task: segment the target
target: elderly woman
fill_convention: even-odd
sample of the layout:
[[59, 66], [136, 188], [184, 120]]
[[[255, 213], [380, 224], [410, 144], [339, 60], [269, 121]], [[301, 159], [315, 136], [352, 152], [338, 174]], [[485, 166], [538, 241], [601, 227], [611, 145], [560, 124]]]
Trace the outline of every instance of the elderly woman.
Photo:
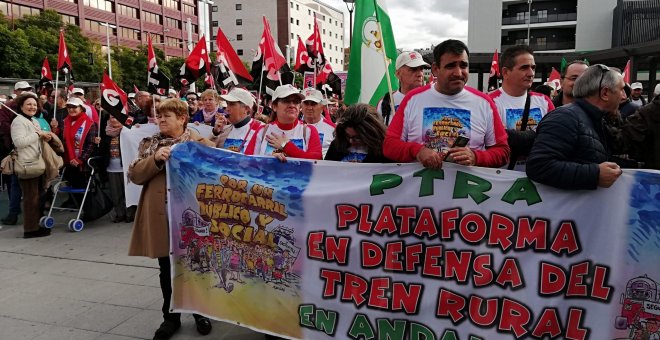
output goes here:
[[[98, 129], [97, 125], [85, 112], [85, 106], [82, 100], [75, 97], [71, 97], [66, 104], [68, 114], [63, 123], [62, 139], [65, 151], [64, 156], [65, 174], [65, 178], [69, 185], [74, 188], [86, 188], [89, 178], [91, 169], [87, 166], [87, 162], [94, 152], [98, 144]], [[83, 194], [74, 194], [80, 204]], [[69, 201], [62, 205], [71, 207], [73, 202]]]
[[[39, 124], [34, 117], [40, 109], [36, 96], [32, 93], [24, 93], [17, 97], [16, 102], [18, 109], [18, 114], [11, 124], [11, 137], [17, 153], [17, 159], [25, 163], [37, 161], [42, 157], [41, 140], [42, 139], [48, 142], [52, 139], [52, 133], [43, 131], [39, 128]], [[18, 179], [23, 195], [24, 231], [24, 238], [28, 238], [41, 237], [50, 235], [50, 229], [39, 227], [38, 223], [43, 211], [41, 208], [40, 198], [43, 191], [44, 183], [44, 175], [42, 174], [34, 178], [26, 179]]]
[[201, 95], [200, 102], [200, 110], [195, 113], [190, 120], [190, 121], [194, 123], [203, 124], [211, 126], [215, 126], [215, 121], [217, 116], [224, 117], [225, 111], [220, 107], [219, 96], [215, 90], [209, 89], [204, 91]]
[[[164, 320], [156, 332], [153, 339], [169, 339], [180, 327], [180, 314], [169, 312], [170, 301], [172, 290], [170, 278], [169, 243], [166, 196], [166, 183], [165, 162], [169, 159], [171, 147], [175, 144], [191, 141], [198, 142], [210, 146], [215, 146], [212, 142], [200, 136], [193, 130], [187, 129], [188, 114], [186, 105], [180, 99], [166, 99], [158, 106], [156, 117], [160, 132], [151, 137], [144, 138], [139, 145], [138, 158], [129, 166], [128, 177], [130, 181], [143, 186], [139, 201], [129, 249], [129, 256], [144, 256], [158, 259], [160, 270], [160, 282], [163, 299], [162, 311]], [[196, 326], [199, 333], [205, 335], [210, 333], [212, 327], [208, 318], [193, 314], [195, 318]]]
[[273, 95], [273, 112], [270, 123], [261, 128], [252, 138], [245, 152], [248, 155], [272, 155], [284, 162], [287, 156], [297, 158], [317, 160], [322, 158], [322, 151], [320, 139], [318, 132], [314, 126], [305, 124], [299, 120], [302, 101], [304, 97], [297, 89], [290, 85], [278, 86]]
[[376, 109], [366, 104], [357, 104], [348, 107], [337, 122], [335, 133], [335, 138], [330, 145], [325, 160], [348, 162], [367, 163], [387, 163], [392, 161], [383, 156], [382, 147], [386, 132], [386, 127], [380, 119]]

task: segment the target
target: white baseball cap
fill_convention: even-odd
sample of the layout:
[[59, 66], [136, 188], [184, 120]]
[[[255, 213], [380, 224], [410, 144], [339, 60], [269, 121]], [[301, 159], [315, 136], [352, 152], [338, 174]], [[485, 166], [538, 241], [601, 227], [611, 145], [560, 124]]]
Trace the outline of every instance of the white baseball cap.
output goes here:
[[305, 98], [304, 97], [303, 101], [311, 101], [317, 103], [322, 103], [324, 99], [322, 93], [318, 90], [314, 88], [310, 87], [305, 89], [304, 89], [302, 94], [303, 94]]
[[224, 95], [220, 95], [220, 97], [227, 102], [240, 102], [248, 106], [253, 106], [255, 102], [254, 98], [250, 92], [244, 89], [240, 88], [233, 88], [228, 94]]
[[660, 95], [660, 83], [656, 85], [654, 91], [654, 96]]
[[29, 89], [31, 90], [32, 88], [27, 81], [20, 81], [16, 83], [15, 82], [14, 90], [24, 90]]
[[173, 89], [170, 88], [168, 91], [168, 94], [177, 94], [177, 91]]
[[135, 98], [136, 94], [132, 92], [128, 94], [128, 98], [132, 99]]
[[635, 82], [631, 84], [631, 89], [634, 90], [639, 89], [643, 89], [642, 83], [640, 82]]
[[400, 69], [403, 66], [408, 66], [412, 68], [423, 66], [426, 67], [430, 67], [430, 65], [426, 63], [423, 59], [422, 55], [418, 52], [414, 51], [404, 51], [397, 57], [396, 62], [396, 70]]
[[285, 98], [294, 95], [296, 96], [302, 101], [305, 97], [298, 89], [293, 86], [289, 84], [285, 84], [287, 85], [282, 85], [277, 87], [272, 96], [272, 100], [273, 102], [279, 99]]
[[71, 105], [72, 106], [77, 106], [84, 107], [84, 103], [83, 102], [80, 98], [74, 97], [70, 97], [66, 103], [67, 106]]
[[72, 90], [72, 94], [76, 94], [83, 95], [85, 94], [84, 90], [81, 88], [75, 88]]

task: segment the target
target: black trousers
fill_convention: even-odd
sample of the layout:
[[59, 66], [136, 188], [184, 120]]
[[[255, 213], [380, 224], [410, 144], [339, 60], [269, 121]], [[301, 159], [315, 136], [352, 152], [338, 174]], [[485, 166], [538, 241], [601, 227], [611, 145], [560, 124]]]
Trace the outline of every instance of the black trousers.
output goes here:
[[[171, 278], [171, 266], [170, 262], [169, 257], [159, 257], [158, 260], [160, 270], [159, 275], [161, 291], [163, 296], [163, 303], [162, 307], [163, 319], [167, 321], [171, 321], [180, 322], [180, 313], [170, 313], [170, 306], [172, 293]], [[204, 317], [197, 314], [193, 314], [193, 316], [196, 320]]]

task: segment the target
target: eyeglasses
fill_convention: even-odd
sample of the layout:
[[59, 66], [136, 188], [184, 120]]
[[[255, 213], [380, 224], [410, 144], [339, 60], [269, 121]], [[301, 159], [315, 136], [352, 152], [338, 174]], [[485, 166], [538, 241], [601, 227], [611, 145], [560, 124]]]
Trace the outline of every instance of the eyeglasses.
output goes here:
[[602, 88], [602, 84], [604, 77], [605, 74], [610, 71], [610, 68], [602, 64], [597, 64], [594, 66], [597, 66], [601, 71], [601, 77], [599, 83], [598, 93], [600, 94], [600, 92]]

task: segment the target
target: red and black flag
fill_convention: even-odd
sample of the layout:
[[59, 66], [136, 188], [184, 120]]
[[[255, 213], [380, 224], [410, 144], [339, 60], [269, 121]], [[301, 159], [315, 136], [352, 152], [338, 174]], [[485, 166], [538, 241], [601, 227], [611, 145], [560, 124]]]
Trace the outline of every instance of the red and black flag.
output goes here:
[[324, 54], [318, 22], [314, 16], [314, 33], [307, 39], [306, 44], [308, 54], [316, 74], [316, 84], [325, 84], [328, 77], [332, 72], [331, 66], [327, 61]]
[[246, 85], [253, 82], [253, 78], [252, 76], [240, 59], [230, 43], [220, 28], [218, 28], [216, 42], [218, 49], [215, 66], [217, 66], [215, 79], [221, 88], [227, 88], [242, 85]]
[[128, 105], [128, 97], [126, 93], [104, 73], [102, 82], [100, 86], [101, 94], [101, 105], [103, 109], [108, 112], [114, 117], [123, 125], [130, 128], [133, 123], [133, 118], [128, 115], [129, 106]]
[[489, 92], [498, 88], [499, 88], [499, 80], [501, 76], [499, 66], [499, 58], [497, 49], [496, 49], [492, 59], [490, 73], [488, 83], [488, 90]]
[[268, 94], [272, 94], [277, 86], [281, 84], [292, 84], [294, 77], [280, 49], [274, 42], [271, 32], [269, 23], [264, 15], [263, 19], [264, 29], [253, 63], [251, 74], [256, 84], [259, 84], [261, 76], [264, 75], [263, 86]]
[[210, 73], [210, 64], [206, 41], [205, 36], [202, 36], [197, 44], [183, 64], [180, 70], [179, 79], [181, 83], [185, 86], [193, 83], [206, 74]]
[[65, 82], [69, 87], [73, 84], [73, 80], [72, 65], [69, 52], [65, 42], [64, 33], [63, 29], [60, 32], [59, 40], [58, 63], [57, 68], [58, 72], [62, 72], [65, 76]]
[[312, 72], [314, 68], [312, 59], [309, 56], [306, 45], [302, 40], [300, 36], [298, 36], [298, 44], [296, 56], [296, 63], [294, 67], [294, 71], [301, 73], [308, 72]]
[[[170, 85], [170, 79], [158, 68], [156, 57], [154, 52], [150, 34], [148, 37], [148, 78], [147, 91], [152, 94], [166, 95]], [[137, 95], [137, 88], [135, 88], [136, 92]]]
[[53, 86], [51, 82], [53, 79], [51, 70], [49, 64], [48, 58], [46, 57], [45, 57], [42, 65], [41, 74], [40, 80], [38, 84], [38, 92], [44, 94], [45, 94], [44, 91], [46, 91], [48, 87], [52, 87]]

